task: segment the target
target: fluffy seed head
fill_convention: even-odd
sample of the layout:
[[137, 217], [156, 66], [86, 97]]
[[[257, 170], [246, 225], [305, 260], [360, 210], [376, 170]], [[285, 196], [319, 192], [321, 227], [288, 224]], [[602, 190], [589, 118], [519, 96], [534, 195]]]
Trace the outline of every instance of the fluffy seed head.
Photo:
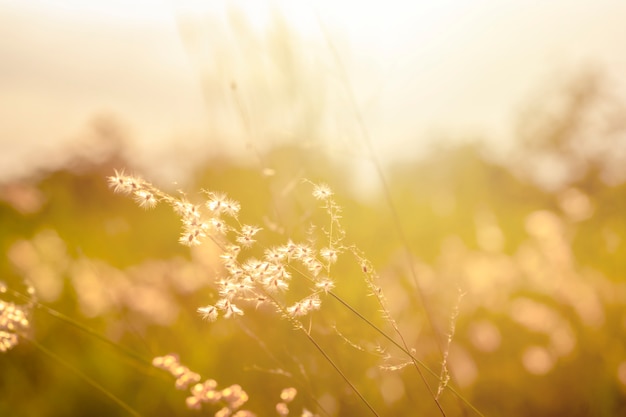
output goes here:
[[315, 185], [312, 193], [313, 197], [319, 200], [325, 201], [332, 197], [333, 193], [329, 186], [325, 184], [321, 183]]
[[218, 311], [216, 307], [211, 305], [206, 305], [208, 306], [198, 308], [197, 311], [202, 317], [205, 320], [212, 322], [216, 321], [218, 316]]
[[153, 193], [149, 191], [140, 189], [134, 192], [134, 197], [135, 201], [139, 204], [139, 206], [145, 209], [149, 209], [153, 208], [157, 205], [158, 201]]

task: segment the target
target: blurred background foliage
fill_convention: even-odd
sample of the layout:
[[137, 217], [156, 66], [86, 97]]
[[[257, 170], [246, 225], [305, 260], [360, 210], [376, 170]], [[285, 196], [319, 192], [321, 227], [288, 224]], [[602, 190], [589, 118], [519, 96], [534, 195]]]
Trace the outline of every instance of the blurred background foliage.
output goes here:
[[[478, 139], [436, 145], [425, 155], [386, 168], [386, 190], [377, 177], [360, 178], [349, 161], [368, 146], [324, 141], [331, 116], [344, 121], [346, 132], [359, 137], [358, 114], [324, 115], [324, 102], [335, 88], [316, 89], [314, 66], [301, 60], [279, 20], [265, 42], [231, 52], [222, 74], [203, 73], [203, 90], [218, 126], [220, 122], [248, 144], [245, 161], [230, 154], [195, 154], [188, 181], [178, 185], [156, 178], [155, 183], [174, 194], [180, 188], [194, 201], [201, 201], [200, 189], [225, 192], [242, 204], [241, 221], [264, 227], [260, 237], [265, 247], [308, 238], [312, 224], [319, 230], [329, 222], [302, 178], [329, 183], [343, 209], [342, 222], [349, 242], [358, 245], [377, 270], [392, 313], [408, 343], [428, 366], [439, 373], [443, 350], [448, 350], [452, 385], [486, 416], [613, 416], [626, 414], [626, 301], [625, 112], [600, 73], [587, 72], [543, 94], [520, 114], [517, 140], [509, 154], [498, 153]], [[216, 247], [208, 244], [190, 250], [178, 244], [179, 219], [166, 207], [143, 211], [132, 200], [108, 190], [106, 177], [121, 169], [151, 178], [143, 163], [133, 158], [127, 135], [114, 117], [97, 119], [90, 127], [89, 146], [69, 150], [62, 164], [4, 184], [0, 187], [1, 276], [8, 289], [0, 297], [24, 305], [27, 285], [33, 285], [38, 303], [30, 316], [32, 328], [14, 349], [0, 355], [0, 416], [129, 415], [107, 393], [119, 398], [143, 416], [211, 415], [217, 410], [189, 411], [184, 406], [185, 393], [174, 389], [172, 377], [150, 366], [153, 357], [176, 352], [186, 366], [223, 386], [238, 383], [251, 395], [246, 409], [272, 416], [282, 388], [293, 386], [300, 390], [291, 415], [305, 407], [323, 415], [366, 415], [366, 409], [304, 336], [267, 309], [250, 310], [242, 319], [204, 323], [195, 310], [217, 299], [215, 284], [222, 273]], [[382, 415], [437, 415], [435, 405], [413, 368], [387, 371], [378, 365], [400, 365], [406, 358], [334, 300], [326, 299], [310, 323], [313, 335]], [[338, 295], [384, 329], [374, 298], [369, 297], [357, 264], [346, 255], [334, 271]], [[473, 415], [448, 391], [441, 399], [448, 416]], [[223, 81], [242, 66], [236, 57], [268, 70], [235, 75], [236, 83]], [[229, 118], [219, 117], [226, 96], [235, 110]], [[240, 44], [256, 40], [239, 21]], [[448, 348], [446, 339], [456, 310], [455, 333]], [[270, 94], [280, 105], [266, 106], [262, 98]], [[379, 349], [391, 355], [386, 363], [373, 353]], [[375, 164], [375, 155], [355, 157]], [[281, 128], [296, 140], [282, 140]], [[250, 49], [262, 51], [250, 58]], [[348, 341], [366, 349], [357, 351]]]

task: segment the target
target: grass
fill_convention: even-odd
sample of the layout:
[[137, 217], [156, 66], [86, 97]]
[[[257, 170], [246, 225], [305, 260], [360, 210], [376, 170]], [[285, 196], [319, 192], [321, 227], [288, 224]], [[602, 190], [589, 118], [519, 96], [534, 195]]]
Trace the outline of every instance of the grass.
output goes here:
[[[160, 203], [168, 204], [180, 216], [183, 230], [178, 242], [187, 246], [201, 245], [206, 241], [216, 246], [222, 260], [225, 274], [218, 282], [219, 298], [215, 304], [197, 308], [204, 320], [212, 322], [222, 316], [227, 319], [245, 315], [241, 304], [254, 305], [256, 309], [266, 307], [274, 310], [279, 317], [290, 322], [295, 329], [303, 333], [311, 343], [372, 414], [379, 415], [376, 410], [318, 342], [311, 331], [313, 315], [322, 306], [322, 297], [331, 297], [353, 313], [354, 317], [370, 326], [407, 356], [442, 415], [446, 415], [439, 401], [442, 392], [449, 387], [450, 376], [447, 367], [447, 350], [444, 354], [440, 380], [436, 392], [425, 378], [422, 368], [436, 377], [435, 372], [412, 354], [406, 340], [389, 312], [382, 288], [376, 284], [377, 276], [371, 264], [356, 247], [345, 242], [346, 234], [341, 225], [341, 209], [333, 198], [333, 193], [327, 185], [309, 183], [312, 187], [312, 196], [321, 203], [321, 208], [328, 214], [328, 225], [314, 227], [322, 232], [320, 237], [310, 235], [308, 243], [295, 243], [290, 239], [282, 245], [270, 247], [257, 242], [256, 237], [262, 228], [241, 223], [239, 219], [240, 203], [219, 192], [204, 191], [208, 198], [201, 204], [193, 204], [185, 196], [177, 197], [163, 192], [143, 179], [118, 172], [109, 178], [109, 184], [116, 192], [132, 196], [139, 206], [149, 210]], [[396, 335], [397, 341], [347, 303], [333, 290], [336, 285], [332, 269], [339, 257], [352, 253], [363, 275], [363, 283], [378, 303], [383, 318]], [[240, 253], [252, 250], [257, 245], [261, 247], [263, 258], [250, 257], [242, 259]], [[302, 280], [306, 289], [304, 295], [291, 290], [291, 280]], [[203, 399], [206, 392], [196, 385], [192, 390], [197, 389], [200, 395], [191, 396], [194, 409]], [[483, 415], [457, 391], [451, 388], [452, 393], [479, 415]], [[448, 340], [449, 345], [454, 332], [450, 332]]]
[[[255, 108], [247, 81], [229, 83], [235, 110], [259, 167], [242, 166], [225, 157], [209, 161], [193, 175], [197, 193], [170, 190], [120, 170], [133, 162], [119, 159], [122, 150], [100, 165], [81, 164], [83, 173], [61, 169], [22, 187], [38, 193], [28, 212], [20, 212], [24, 202], [7, 198], [0, 206], [4, 260], [0, 290], [0, 415], [49, 416], [85, 413], [92, 415], [281, 415], [440, 415], [444, 416], [523, 415], [622, 415], [626, 410], [626, 344], [618, 337], [624, 330], [625, 223], [623, 213], [624, 181], [607, 184], [609, 161], [577, 154], [585, 114], [594, 100], [576, 100], [582, 89], [575, 89], [571, 109], [553, 123], [572, 136], [553, 138], [553, 126], [536, 127], [532, 146], [519, 145], [518, 163], [490, 161], [479, 143], [434, 150], [428, 157], [382, 170], [337, 47], [325, 36], [354, 126], [356, 141], [376, 170], [381, 186], [369, 201], [353, 194], [346, 177], [345, 161], [332, 163], [323, 144], [257, 150], [268, 108]], [[561, 187], [549, 191], [533, 181], [532, 160], [545, 152], [590, 169], [573, 174]], [[316, 104], [321, 92], [307, 86], [295, 54], [280, 54], [288, 82]], [[303, 136], [323, 134], [320, 108], [310, 109], [295, 100], [285, 108], [303, 108]], [[285, 51], [288, 37], [272, 38], [268, 50]], [[112, 195], [107, 185], [127, 199]]]
[[[77, 391], [68, 407], [101, 407], [109, 413], [149, 415], [251, 411], [261, 416], [288, 408], [293, 416], [305, 412], [321, 415], [404, 414], [413, 409], [429, 415], [495, 415], [523, 410], [513, 401], [515, 386], [541, 386], [546, 395], [557, 396], [571, 376], [583, 372], [589, 384], [602, 378], [614, 391], [604, 391], [607, 411], [619, 409], [619, 381], [620, 343], [610, 336], [620, 329], [620, 275], [613, 263], [574, 251], [586, 237], [570, 232], [602, 229], [604, 223], [615, 225], [616, 218], [581, 215], [586, 206], [602, 206], [578, 189], [554, 196], [555, 209], [546, 210], [548, 195], [537, 193], [535, 209], [521, 209], [515, 201], [500, 200], [499, 192], [482, 197], [495, 211], [475, 217], [476, 241], [462, 237], [428, 238], [441, 249], [439, 257], [429, 259], [430, 247], [412, 241], [413, 263], [432, 311], [435, 329], [447, 329], [435, 336], [416, 295], [402, 245], [384, 246], [380, 238], [362, 239], [364, 210], [345, 197], [341, 208], [337, 201], [342, 194], [310, 181], [302, 181], [275, 200], [256, 205], [258, 188], [248, 197], [239, 189], [241, 204], [223, 193], [205, 190], [196, 194], [165, 193], [142, 179], [117, 172], [110, 181], [114, 188], [130, 190], [128, 208], [123, 198], [91, 217], [120, 221], [120, 213], [133, 224], [124, 232], [84, 234], [72, 237], [60, 226], [56, 234], [45, 228], [31, 239], [14, 241], [7, 254], [19, 276], [4, 285], [2, 299], [23, 311], [29, 325], [19, 329], [3, 324], [18, 340], [0, 358], [13, 385], [3, 382], [6, 403], [32, 416], [54, 403], [55, 390], [73, 391], [76, 384], [89, 386], [91, 391]], [[415, 215], [404, 207], [420, 207], [420, 202], [403, 202], [397, 211], [410, 237], [431, 229], [437, 217], [424, 211], [416, 227], [405, 221]], [[41, 402], [19, 400], [36, 381], [36, 375], [48, 375], [59, 383], [39, 389]], [[199, 400], [236, 386], [245, 394], [245, 404]], [[574, 387], [583, 393], [551, 410], [571, 410], [597, 393], [582, 380]], [[156, 254], [127, 264], [136, 233], [147, 233], [136, 256], [148, 250]], [[176, 353], [181, 369], [158, 370], [151, 361]], [[443, 230], [447, 224], [472, 224], [472, 211], [456, 211], [466, 219], [443, 218], [439, 227]], [[66, 208], [66, 219], [79, 219], [83, 196]], [[382, 230], [384, 203], [372, 218], [371, 230]], [[194, 377], [184, 391], [175, 389], [176, 381], [187, 372]], [[523, 227], [525, 236], [514, 237], [515, 226], [494, 234], [494, 229], [505, 223]], [[615, 352], [604, 356], [607, 365], [589, 368], [599, 351]], [[98, 169], [92, 175], [101, 178], [103, 202], [112, 198]], [[528, 399], [535, 412], [543, 409], [541, 394]], [[297, 394], [290, 402], [281, 401], [281, 391], [293, 388]], [[284, 222], [263, 212], [278, 207]], [[39, 185], [48, 194], [58, 180]], [[163, 258], [162, 246], [171, 247], [172, 258]], [[571, 201], [588, 201], [575, 211]], [[59, 293], [49, 281], [64, 283]], [[519, 211], [519, 219], [500, 220]], [[458, 174], [455, 178], [490, 178]], [[156, 206], [147, 212], [135, 205]], [[19, 284], [23, 276], [33, 288]], [[501, 394], [496, 402], [490, 394]]]

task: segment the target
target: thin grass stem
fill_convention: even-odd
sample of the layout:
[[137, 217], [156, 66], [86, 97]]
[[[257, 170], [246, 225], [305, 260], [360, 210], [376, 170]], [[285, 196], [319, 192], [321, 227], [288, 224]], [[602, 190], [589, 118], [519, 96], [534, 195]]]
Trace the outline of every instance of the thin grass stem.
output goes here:
[[266, 292], [266, 296], [271, 300], [275, 307], [279, 309], [284, 317], [293, 324], [295, 328], [303, 332], [307, 338], [315, 347], [335, 370], [348, 385], [352, 390], [366, 406], [375, 416], [380, 416], [377, 412], [358, 389], [350, 380], [347, 376], [332, 359], [313, 337], [304, 327], [300, 321], [291, 316], [281, 303], [276, 300], [272, 295]]
[[[419, 365], [425, 369], [429, 373], [433, 376], [439, 379], [439, 375], [429, 367], [422, 361], [414, 356], [410, 351], [395, 340], [349, 304], [331, 290], [327, 293], [338, 301], [354, 314], [356, 315], [373, 329], [395, 346], [408, 356], [414, 363]], [[460, 400], [479, 416], [482, 417], [486, 417], [478, 409], [469, 402], [466, 398], [450, 385], [448, 384], [445, 388], [449, 390]], [[420, 377], [422, 374], [420, 371]]]
[[349, 379], [338, 366], [330, 357], [325, 351], [317, 342], [304, 328], [300, 327], [300, 328], [310, 341], [318, 350], [337, 372], [342, 378], [350, 387], [360, 399], [375, 416], [380, 416], [373, 407], [367, 400], [353, 383]]
[[387, 180], [373, 147], [370, 135], [356, 100], [354, 92], [342, 60], [324, 25], [318, 15], [318, 22], [321, 28], [327, 43], [339, 70], [341, 80], [344, 85], [352, 108], [360, 130], [361, 136], [368, 152], [370, 161], [372, 162], [379, 178], [384, 195], [391, 212], [393, 224], [403, 246], [408, 268], [416, 288], [421, 303], [425, 311], [428, 323], [435, 335], [436, 342], [443, 358], [443, 350], [437, 329], [432, 319], [432, 315], [427, 304], [411, 259], [411, 252], [408, 240], [403, 230], [399, 216], [395, 206]]
[[43, 311], [49, 315], [70, 325], [82, 331], [119, 351], [125, 355], [145, 366], [151, 367], [151, 361], [143, 357], [139, 354], [115, 342], [110, 340], [101, 334], [86, 326], [66, 315], [45, 305], [33, 300], [31, 297], [21, 293], [12, 289], [7, 289], [11, 294], [31, 304], [35, 308]]
[[135, 417], [142, 417], [142, 415], [135, 410], [129, 405], [118, 397], [109, 391], [96, 381], [65, 360], [36, 341], [31, 338], [25, 338], [40, 351], [53, 360], [72, 372], [88, 384], [100, 392], [115, 403], [117, 405], [123, 409], [129, 414]]

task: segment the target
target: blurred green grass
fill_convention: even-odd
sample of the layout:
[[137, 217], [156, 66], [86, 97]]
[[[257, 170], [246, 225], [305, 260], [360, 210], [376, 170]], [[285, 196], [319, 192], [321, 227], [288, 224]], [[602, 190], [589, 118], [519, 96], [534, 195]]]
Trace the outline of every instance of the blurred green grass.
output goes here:
[[[242, 203], [242, 221], [262, 225], [265, 246], [303, 239], [310, 224], [325, 225], [327, 221], [294, 173], [294, 165], [310, 179], [330, 183], [343, 210], [342, 222], [350, 242], [357, 243], [377, 268], [394, 316], [417, 355], [436, 371], [442, 361], [437, 345], [444, 342], [459, 291], [465, 292], [450, 349], [451, 382], [485, 415], [538, 416], [615, 416], [626, 411], [624, 315], [626, 254], [623, 200], [625, 184], [606, 185], [591, 168], [557, 191], [548, 191], [509, 168], [486, 158], [479, 143], [435, 150], [428, 157], [392, 168], [388, 180], [394, 207], [407, 240], [423, 299], [414, 285], [388, 203], [381, 194], [365, 200], [354, 194], [343, 170], [323, 154], [294, 146], [271, 150], [264, 156], [278, 175], [264, 178], [257, 169], [226, 159], [208, 161], [187, 187], [191, 200], [200, 197], [191, 191], [202, 188], [225, 192]], [[364, 409], [305, 338], [272, 312], [263, 309], [234, 321], [203, 322], [194, 310], [217, 299], [212, 285], [220, 274], [212, 249], [190, 251], [178, 244], [179, 220], [165, 207], [146, 212], [107, 188], [106, 176], [123, 167], [123, 161], [111, 160], [75, 172], [66, 168], [46, 173], [35, 180], [4, 185], [0, 207], [1, 243], [6, 256], [0, 266], [3, 281], [12, 289], [24, 291], [23, 278], [31, 281], [43, 303], [137, 354], [142, 362], [38, 308], [33, 312], [31, 337], [144, 415], [195, 415], [184, 407], [184, 393], [176, 391], [167, 375], [148, 366], [152, 357], [174, 352], [193, 370], [224, 385], [240, 383], [251, 396], [248, 408], [270, 416], [282, 388], [295, 385], [301, 392], [297, 405], [312, 408], [320, 397], [333, 415], [362, 415]], [[14, 349], [0, 356], [0, 416], [127, 415], [118, 405], [25, 339]], [[320, 343], [383, 415], [432, 415], [437, 411], [411, 367], [395, 372], [378, 370], [378, 358], [355, 350], [325, 324], [332, 323], [351, 341], [372, 348], [385, 342], [336, 303], [328, 301], [311, 323]], [[360, 311], [384, 327], [352, 264], [340, 262], [335, 270], [337, 292]], [[449, 415], [464, 415], [458, 402], [446, 393], [441, 401]], [[565, 191], [574, 189], [582, 215], [563, 204]], [[28, 193], [39, 196], [31, 210], [19, 209]]]

